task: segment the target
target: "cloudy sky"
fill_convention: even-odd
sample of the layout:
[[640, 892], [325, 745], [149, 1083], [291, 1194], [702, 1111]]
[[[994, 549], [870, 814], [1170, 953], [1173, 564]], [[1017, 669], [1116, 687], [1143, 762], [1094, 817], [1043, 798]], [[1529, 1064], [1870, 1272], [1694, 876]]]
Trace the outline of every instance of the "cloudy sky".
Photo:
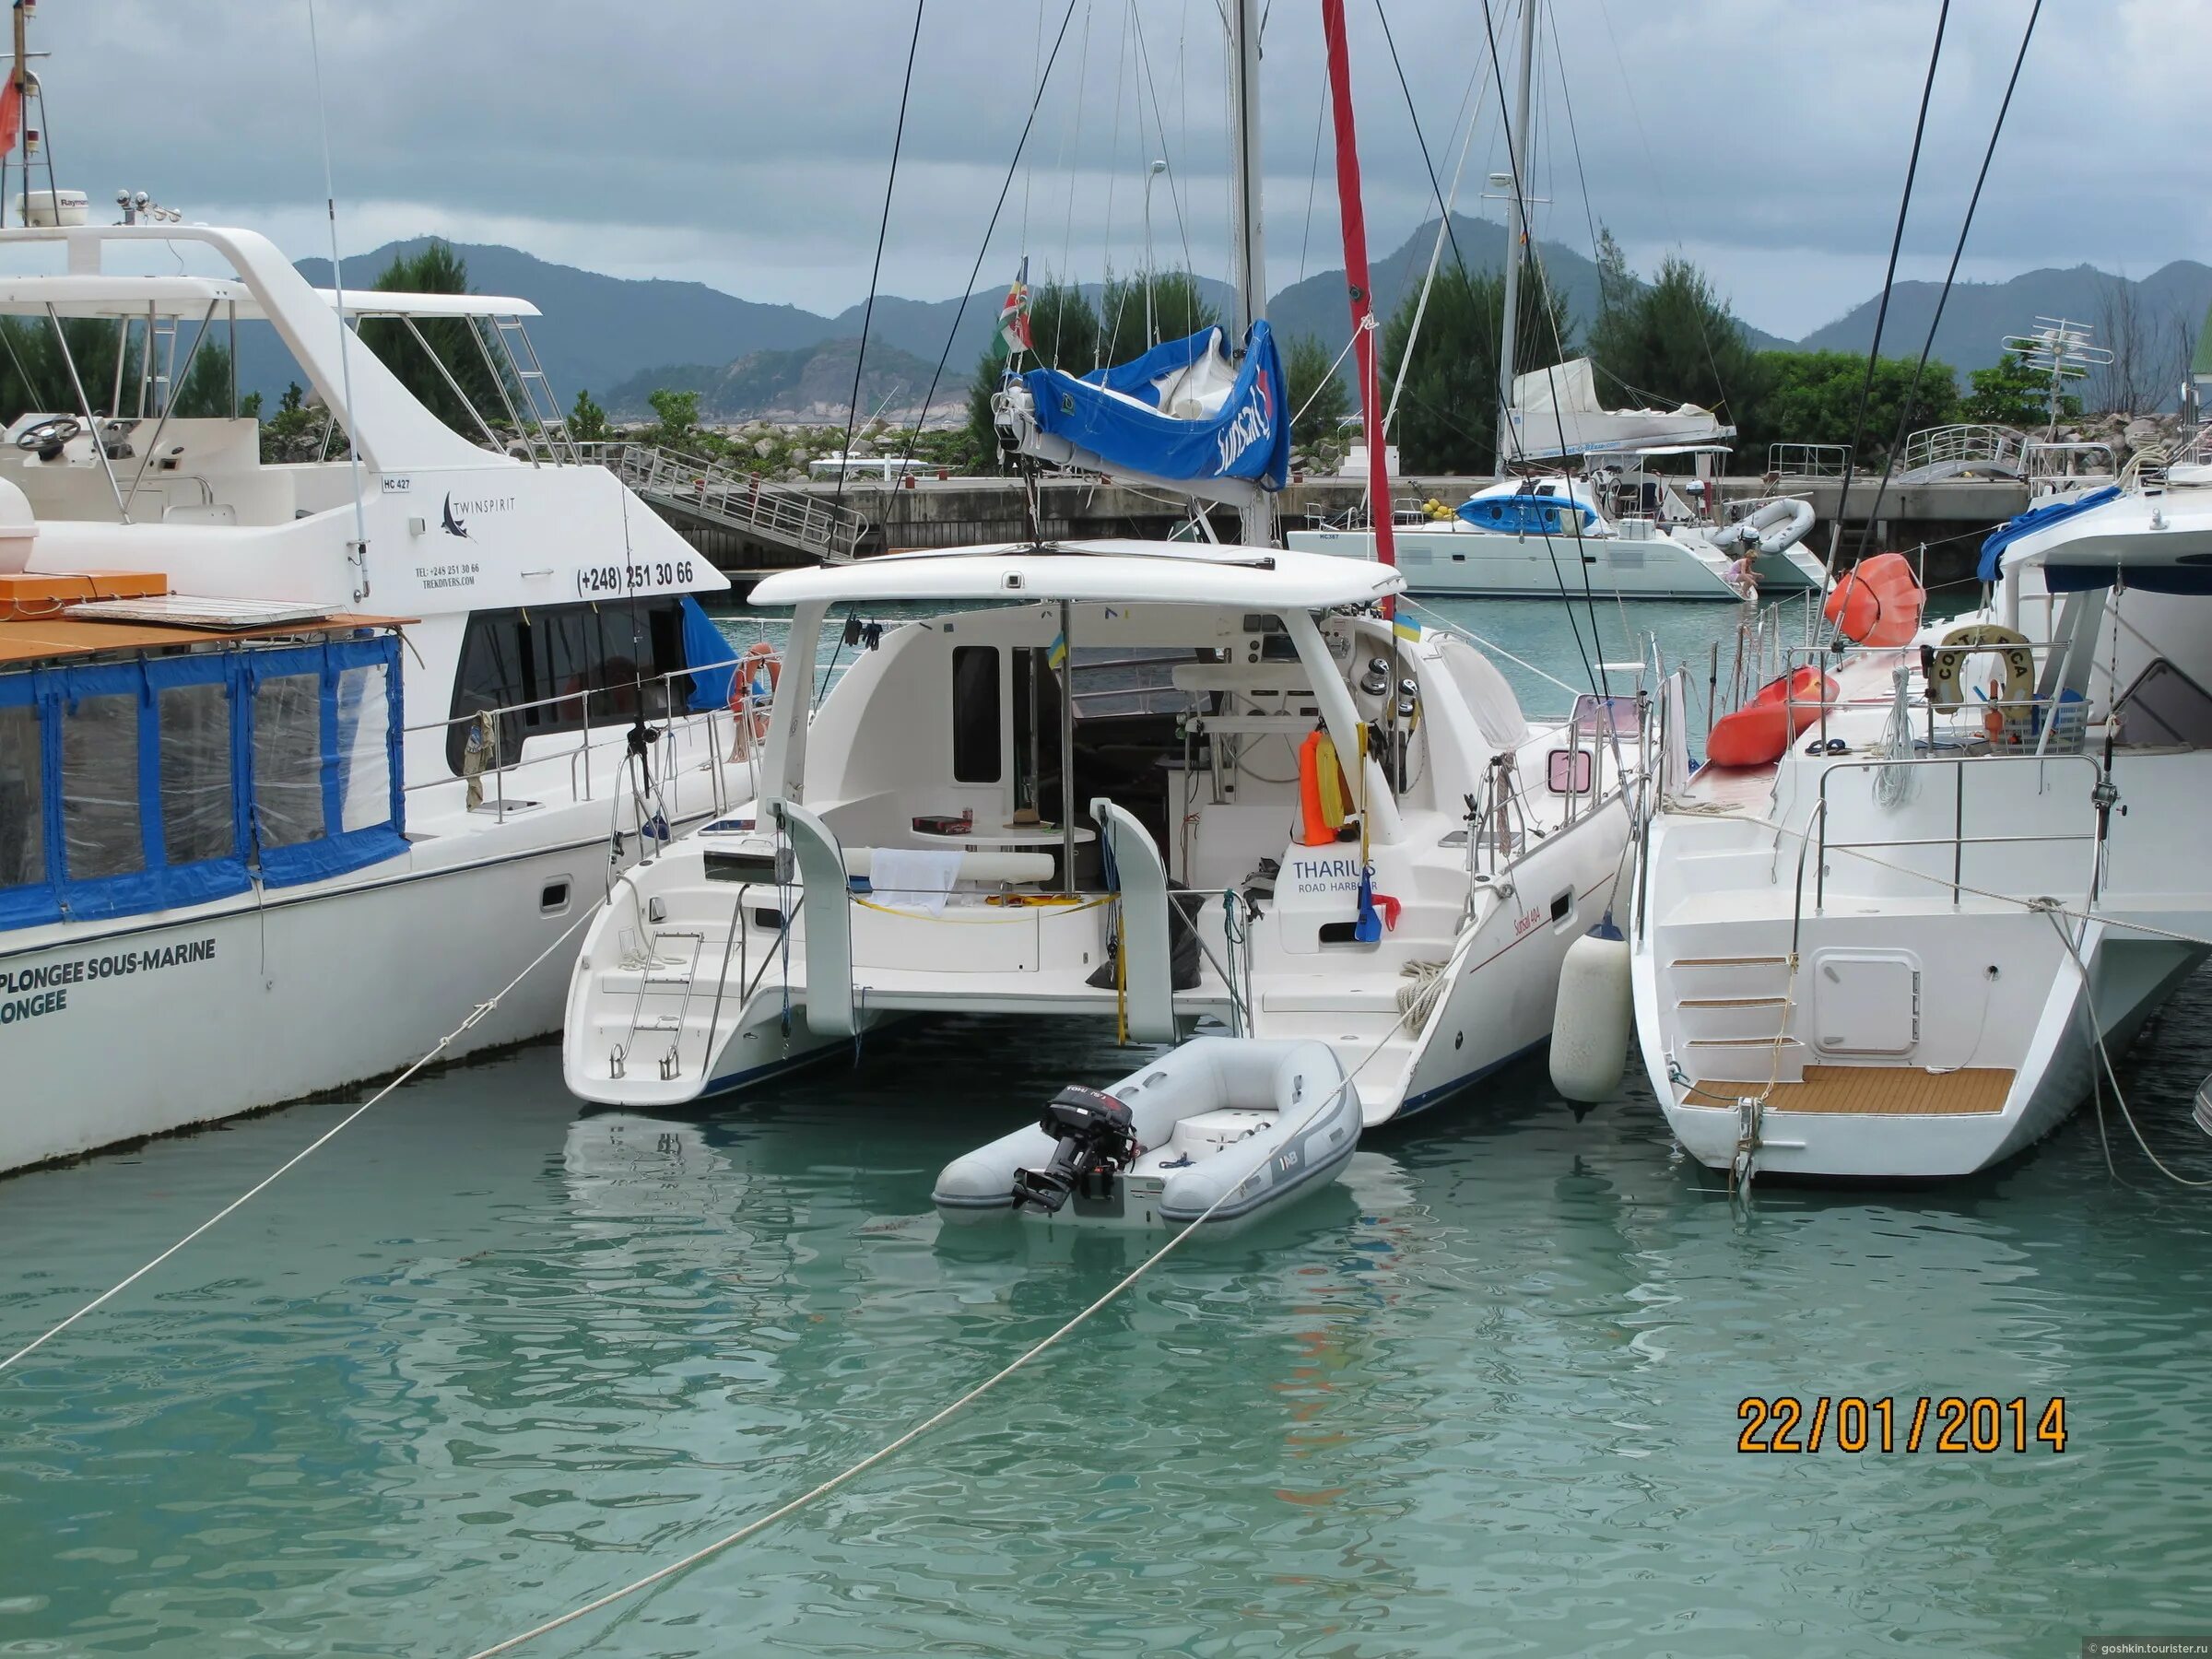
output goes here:
[[[349, 253], [418, 232], [506, 244], [613, 275], [690, 277], [747, 297], [832, 312], [865, 298], [914, 9], [900, 0], [668, 0], [614, 6], [571, 0], [316, 0], [343, 246]], [[1542, 13], [1535, 174], [1546, 236], [1588, 250], [1591, 220], [1611, 227], [1641, 270], [1677, 247], [1706, 266], [1747, 321], [1794, 338], [1878, 289], [1938, 0], [1553, 0]], [[327, 246], [307, 0], [56, 0], [37, 17], [59, 182], [87, 189], [102, 214], [118, 185], [147, 190], [194, 218], [266, 229], [297, 258]], [[2047, 0], [1964, 266], [1977, 279], [2082, 261], [2140, 276], [2176, 258], [2212, 259], [2212, 194], [2203, 189], [2205, 88], [2212, 84], [2212, 0]], [[1217, 0], [1078, 0], [979, 284], [1003, 283], [1018, 254], [1084, 279], [1141, 261], [1142, 174], [1155, 155], [1171, 163], [1151, 202], [1159, 256], [1226, 276], [1224, 56]], [[959, 292], [969, 273], [1067, 0], [926, 0], [886, 254], [884, 291], [933, 300]], [[1324, 84], [1317, 0], [1265, 0], [1264, 113], [1269, 287], [1340, 262], [1328, 139], [1315, 147]], [[1952, 0], [1904, 270], [1940, 277], [2031, 0]], [[1504, 157], [1478, 0], [1382, 0], [1425, 134], [1446, 181], [1475, 108], [1464, 208]], [[1395, 246], [1434, 204], [1373, 0], [1349, 0], [1350, 42], [1371, 235], [1378, 253]], [[1491, 0], [1502, 39], [1518, 0]]]

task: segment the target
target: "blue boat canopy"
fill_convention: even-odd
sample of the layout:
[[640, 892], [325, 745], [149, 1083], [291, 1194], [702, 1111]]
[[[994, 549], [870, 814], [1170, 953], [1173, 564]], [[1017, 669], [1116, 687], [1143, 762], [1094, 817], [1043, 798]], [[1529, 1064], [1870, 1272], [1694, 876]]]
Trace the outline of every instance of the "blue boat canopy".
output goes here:
[[1477, 495], [1454, 510], [1456, 516], [1481, 531], [1510, 535], [1576, 534], [1576, 528], [1568, 516], [1570, 511], [1580, 516], [1582, 532], [1593, 530], [1598, 516], [1587, 504], [1571, 499], [1524, 491], [1503, 495]]
[[2121, 492], [2117, 486], [2108, 486], [2078, 498], [2050, 501], [2017, 515], [1991, 534], [1983, 542], [1977, 571], [1978, 580], [1986, 582], [1997, 581], [2005, 550], [2019, 539], [2117, 499]]
[[1031, 370], [1019, 377], [1031, 396], [1038, 428], [1093, 453], [1112, 466], [1172, 481], [1241, 477], [1277, 490], [1288, 483], [1290, 417], [1279, 353], [1266, 322], [1252, 324], [1241, 363], [1230, 364], [1219, 327], [1159, 345], [1132, 362], [1078, 377], [1053, 369]]

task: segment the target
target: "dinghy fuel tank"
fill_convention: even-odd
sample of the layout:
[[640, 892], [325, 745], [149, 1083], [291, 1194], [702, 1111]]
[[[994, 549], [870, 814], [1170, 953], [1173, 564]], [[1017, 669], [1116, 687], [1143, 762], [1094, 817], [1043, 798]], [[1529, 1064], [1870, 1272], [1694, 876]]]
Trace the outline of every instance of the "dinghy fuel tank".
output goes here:
[[1591, 1104], [1611, 1098], [1618, 1088], [1626, 1065], [1632, 1019], [1630, 947], [1610, 923], [1570, 945], [1561, 965], [1549, 1063], [1554, 1088], [1568, 1100]]

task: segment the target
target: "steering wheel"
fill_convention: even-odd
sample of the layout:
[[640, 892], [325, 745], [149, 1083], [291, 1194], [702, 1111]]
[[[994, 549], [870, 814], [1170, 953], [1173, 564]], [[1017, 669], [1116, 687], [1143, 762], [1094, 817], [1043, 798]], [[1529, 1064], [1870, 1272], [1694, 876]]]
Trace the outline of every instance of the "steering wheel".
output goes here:
[[84, 430], [83, 423], [74, 416], [54, 416], [37, 421], [18, 435], [15, 441], [18, 449], [34, 452], [55, 452]]

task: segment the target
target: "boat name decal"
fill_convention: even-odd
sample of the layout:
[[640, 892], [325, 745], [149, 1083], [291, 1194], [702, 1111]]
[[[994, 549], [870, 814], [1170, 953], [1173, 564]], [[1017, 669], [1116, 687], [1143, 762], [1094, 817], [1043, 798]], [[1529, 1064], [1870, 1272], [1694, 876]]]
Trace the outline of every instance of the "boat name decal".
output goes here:
[[1360, 866], [1357, 859], [1348, 855], [1313, 859], [1294, 858], [1289, 861], [1288, 872], [1295, 888], [1299, 893], [1313, 894], [1343, 890], [1357, 887]]
[[1272, 436], [1273, 418], [1272, 389], [1267, 372], [1262, 369], [1255, 377], [1254, 398], [1245, 404], [1218, 435], [1219, 468], [1226, 473], [1253, 443], [1267, 441]]
[[217, 941], [213, 936], [135, 951], [126, 950], [73, 959], [44, 962], [20, 969], [0, 969], [0, 1026], [65, 1010], [70, 985], [209, 961], [215, 959]]

